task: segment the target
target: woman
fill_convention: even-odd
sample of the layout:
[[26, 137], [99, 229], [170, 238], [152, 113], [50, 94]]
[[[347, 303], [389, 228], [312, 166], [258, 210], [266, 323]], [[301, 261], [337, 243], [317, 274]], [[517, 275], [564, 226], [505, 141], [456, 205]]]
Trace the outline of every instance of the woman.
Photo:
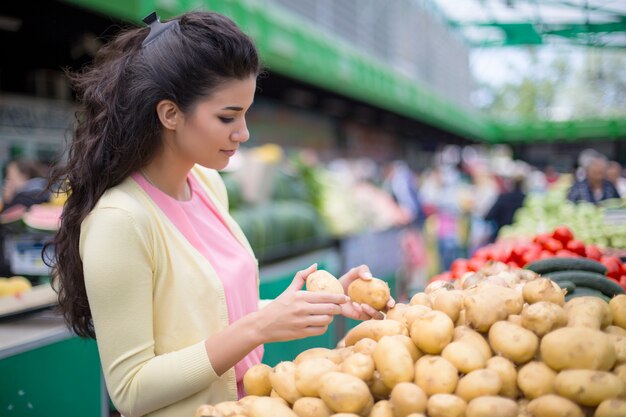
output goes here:
[[[67, 163], [53, 178], [54, 182], [64, 181], [71, 192], [64, 207], [61, 227], [53, 243], [55, 250], [54, 271], [60, 306], [69, 325], [80, 336], [97, 338], [107, 388], [116, 407], [125, 416], [192, 416], [199, 405], [237, 399], [243, 395], [242, 378], [247, 368], [261, 361], [264, 343], [302, 338], [324, 333], [335, 314], [357, 319], [382, 318], [382, 314], [367, 306], [352, 304], [345, 295], [311, 293], [301, 290], [308, 275], [317, 269], [315, 264], [297, 273], [289, 287], [275, 300], [258, 310], [258, 266], [247, 240], [228, 212], [227, 192], [217, 170], [224, 168], [242, 143], [249, 139], [245, 116], [253, 101], [259, 67], [259, 57], [251, 40], [228, 18], [211, 12], [191, 12], [163, 24], [151, 14], [150, 28], [127, 29], [102, 48], [91, 66], [71, 76], [81, 106]], [[345, 290], [354, 279], [369, 279], [368, 267], [361, 265], [340, 278]]]

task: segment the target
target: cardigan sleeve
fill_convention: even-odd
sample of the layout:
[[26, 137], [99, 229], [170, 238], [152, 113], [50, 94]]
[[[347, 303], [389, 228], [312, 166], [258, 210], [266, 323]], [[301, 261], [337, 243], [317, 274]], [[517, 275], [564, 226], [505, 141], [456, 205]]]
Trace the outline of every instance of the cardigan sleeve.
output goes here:
[[103, 372], [110, 395], [118, 410], [126, 417], [141, 416], [177, 402], [207, 387], [219, 378], [212, 367], [202, 341], [177, 351], [157, 356], [154, 351], [153, 316], [153, 264], [149, 229], [140, 227], [129, 212], [120, 208], [105, 208], [96, 208], [82, 224], [80, 246], [86, 288], [94, 324]]

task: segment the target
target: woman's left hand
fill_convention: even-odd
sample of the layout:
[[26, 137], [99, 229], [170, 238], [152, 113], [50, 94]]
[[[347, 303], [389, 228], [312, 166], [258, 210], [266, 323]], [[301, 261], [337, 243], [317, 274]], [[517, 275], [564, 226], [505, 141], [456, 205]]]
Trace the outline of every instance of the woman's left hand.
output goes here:
[[[355, 302], [346, 302], [348, 303], [341, 304], [342, 314], [346, 317], [357, 320], [382, 319], [384, 318], [383, 313], [366, 304], [359, 304]], [[362, 265], [353, 268], [341, 277], [339, 280], [343, 287], [345, 295], [347, 294], [349, 285], [354, 281], [358, 279], [368, 280], [372, 280], [372, 275], [367, 265]], [[391, 308], [395, 305], [395, 300], [391, 296], [385, 310]]]

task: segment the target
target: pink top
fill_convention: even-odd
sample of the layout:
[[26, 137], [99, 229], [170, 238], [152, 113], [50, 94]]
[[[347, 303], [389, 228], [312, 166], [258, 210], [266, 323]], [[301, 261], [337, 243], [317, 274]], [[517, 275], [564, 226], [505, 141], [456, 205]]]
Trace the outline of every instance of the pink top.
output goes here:
[[[177, 201], [151, 184], [140, 173], [135, 173], [131, 176], [146, 192], [191, 244], [197, 250], [209, 261], [223, 285], [227, 305], [229, 321], [231, 324], [246, 315], [258, 310], [258, 290], [256, 278], [256, 264], [248, 252], [232, 233], [205, 192], [192, 174], [188, 174], [188, 182], [192, 192], [192, 198], [188, 201]], [[243, 388], [243, 377], [248, 368], [261, 362], [264, 350], [261, 344], [234, 366], [240, 398], [245, 395]]]

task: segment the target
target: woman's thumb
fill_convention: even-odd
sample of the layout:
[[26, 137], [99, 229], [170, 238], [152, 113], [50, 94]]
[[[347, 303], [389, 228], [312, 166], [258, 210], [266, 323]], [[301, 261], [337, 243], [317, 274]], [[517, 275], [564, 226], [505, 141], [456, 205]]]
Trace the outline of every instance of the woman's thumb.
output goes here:
[[317, 270], [317, 262], [312, 265], [304, 270], [298, 271], [295, 276], [291, 283], [287, 289], [288, 290], [293, 292], [301, 290], [306, 280], [309, 275]]

